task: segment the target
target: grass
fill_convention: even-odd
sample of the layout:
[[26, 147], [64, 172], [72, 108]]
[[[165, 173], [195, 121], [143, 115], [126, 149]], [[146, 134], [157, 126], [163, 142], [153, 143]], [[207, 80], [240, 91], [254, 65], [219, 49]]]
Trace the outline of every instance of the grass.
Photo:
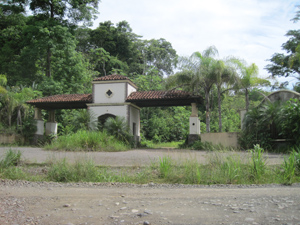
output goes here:
[[300, 171], [299, 150], [293, 150], [281, 165], [276, 165], [270, 166], [265, 163], [263, 156], [263, 149], [256, 145], [250, 152], [250, 159], [245, 161], [241, 160], [239, 155], [232, 152], [229, 155], [218, 152], [214, 152], [208, 160], [207, 164], [199, 164], [196, 159], [184, 160], [175, 160], [168, 156], [160, 158], [149, 166], [141, 167], [126, 167], [116, 168], [96, 166], [94, 162], [90, 159], [79, 159], [74, 163], [70, 163], [67, 159], [57, 160], [53, 159], [50, 163], [41, 167], [41, 172], [37, 174], [33, 174], [30, 170], [36, 171], [39, 165], [28, 165], [20, 163], [21, 153], [9, 150], [0, 162], [0, 178], [7, 179], [22, 179], [34, 181], [76, 182], [121, 182], [142, 184], [151, 182], [158, 183], [204, 184], [202, 185], [219, 184], [265, 184], [272, 183], [291, 184], [296, 182], [300, 182]]
[[185, 142], [183, 141], [176, 141], [170, 142], [154, 143], [153, 141], [147, 140], [142, 140], [141, 145], [143, 147], [155, 149], [164, 148], [180, 148], [180, 146]]
[[49, 144], [44, 147], [45, 149], [52, 150], [77, 151], [125, 151], [131, 148], [130, 146], [125, 144], [114, 137], [109, 135], [105, 132], [101, 132], [80, 130], [76, 133], [64, 136], [60, 136]]

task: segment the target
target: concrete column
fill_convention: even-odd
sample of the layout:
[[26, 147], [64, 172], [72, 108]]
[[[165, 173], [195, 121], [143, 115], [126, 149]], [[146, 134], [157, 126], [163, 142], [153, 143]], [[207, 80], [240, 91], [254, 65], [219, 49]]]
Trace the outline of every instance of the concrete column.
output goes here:
[[36, 108], [35, 109], [34, 119], [36, 120], [37, 130], [35, 134], [38, 135], [39, 135], [43, 136], [44, 134], [44, 120], [43, 122], [41, 110], [42, 109]]
[[46, 123], [46, 135], [52, 135], [56, 136], [57, 134], [57, 124], [55, 120], [55, 112], [56, 111], [52, 110], [47, 113], [49, 113], [48, 120]]
[[191, 104], [192, 106], [192, 113], [189, 119], [190, 130], [189, 134], [200, 134], [200, 121], [198, 117], [198, 110], [196, 104], [197, 103], [193, 103]]
[[192, 113], [189, 119], [189, 129], [188, 144], [190, 145], [194, 143], [196, 141], [200, 140], [200, 121], [198, 117], [198, 110], [196, 104], [197, 103], [192, 103]]
[[32, 144], [36, 145], [40, 142], [39, 141], [43, 140], [44, 136], [44, 130], [45, 132], [44, 125], [44, 121], [42, 117], [42, 113], [40, 108], [35, 108], [34, 118], [36, 122], [37, 129], [34, 135], [32, 142]]

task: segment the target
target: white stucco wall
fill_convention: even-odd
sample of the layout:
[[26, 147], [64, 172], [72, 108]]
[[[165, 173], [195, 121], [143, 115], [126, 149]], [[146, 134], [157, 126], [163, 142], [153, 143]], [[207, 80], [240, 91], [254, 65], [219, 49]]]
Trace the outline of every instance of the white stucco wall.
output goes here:
[[[94, 90], [93, 97], [94, 103], [122, 103], [125, 101], [126, 95], [125, 97], [126, 91], [126, 83], [95, 83], [93, 88]], [[112, 93], [111, 97], [107, 97], [106, 92], [110, 89]]]
[[132, 84], [127, 83], [128, 93], [129, 94], [125, 97], [128, 97], [132, 92], [136, 92], [136, 88], [131, 85]]
[[198, 117], [190, 117], [189, 120], [189, 134], [200, 134], [200, 119], [199, 121]]
[[127, 105], [122, 105], [124, 106], [90, 106], [89, 109], [93, 115], [97, 118], [102, 115], [107, 114], [111, 114], [116, 116], [125, 117], [126, 120], [127, 118]]
[[131, 131], [133, 131], [133, 123], [137, 124], [136, 125], [136, 135], [139, 136], [140, 136], [140, 110], [132, 106], [129, 106], [130, 114], [130, 125], [129, 123]]

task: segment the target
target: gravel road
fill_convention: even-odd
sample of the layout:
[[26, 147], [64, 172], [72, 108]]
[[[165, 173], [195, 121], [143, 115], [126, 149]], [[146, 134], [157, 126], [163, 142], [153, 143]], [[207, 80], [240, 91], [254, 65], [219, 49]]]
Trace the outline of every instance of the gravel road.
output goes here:
[[300, 184], [295, 184], [291, 186], [271, 185], [257, 185], [244, 186], [240, 185], [232, 186], [228, 185], [214, 186], [178, 185], [167, 185], [147, 184], [143, 185], [123, 184], [112, 184], [75, 183], [63, 184], [55, 183], [14, 181], [0, 180], [0, 224], [59, 224], [63, 225], [82, 224], [106, 224], [110, 225], [135, 224], [180, 224], [184, 225], [193, 224], [300, 224]]
[[[136, 225], [159, 224], [266, 224], [300, 224], [300, 184], [295, 184], [291, 186], [273, 185], [226, 185], [208, 186], [169, 184], [155, 184], [151, 183], [142, 185], [113, 183], [67, 183], [15, 181], [0, 179], [0, 224], [22, 225], [26, 224], [57, 225], [110, 224], [115, 225], [132, 224]], [[82, 153], [45, 151], [39, 148], [23, 148], [12, 147], [11, 149], [21, 150], [23, 159], [32, 163], [44, 163], [54, 159], [67, 158], [72, 162], [82, 158], [92, 158], [98, 165], [121, 166], [140, 166], [147, 165], [163, 156], [169, 156], [177, 160], [195, 159], [200, 163], [206, 163], [215, 153], [202, 151], [180, 150], [167, 149], [163, 150], [135, 150], [124, 152], [96, 152]], [[265, 154], [268, 165], [282, 163], [284, 156], [276, 154]], [[233, 153], [218, 153], [224, 156], [238, 153], [243, 160], [249, 160], [249, 154], [244, 152]], [[0, 147], [0, 158], [10, 148]]]
[[[43, 163], [48, 162], [52, 160], [66, 158], [71, 162], [75, 161], [82, 158], [88, 158], [93, 159], [96, 165], [111, 166], [141, 166], [150, 165], [151, 162], [159, 160], [160, 157], [169, 156], [175, 160], [196, 160], [200, 163], [206, 163], [210, 157], [214, 156], [215, 152], [199, 151], [179, 149], [139, 149], [122, 152], [70, 152], [48, 151], [44, 150], [41, 148], [19, 147], [0, 147], [0, 157], [9, 149], [14, 149], [22, 151], [22, 159], [28, 162], [33, 163]], [[284, 156], [280, 154], [270, 154], [265, 153], [264, 155], [269, 165], [274, 164], [280, 164], [284, 161]], [[250, 157], [249, 153], [245, 152], [226, 152], [222, 153], [217, 153], [224, 156], [232, 154], [239, 154], [241, 159], [248, 160]]]

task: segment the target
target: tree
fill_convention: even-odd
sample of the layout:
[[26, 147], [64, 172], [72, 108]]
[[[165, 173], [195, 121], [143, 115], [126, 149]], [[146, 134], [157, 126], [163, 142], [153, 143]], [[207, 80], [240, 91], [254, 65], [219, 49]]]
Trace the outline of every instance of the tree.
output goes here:
[[[237, 79], [237, 75], [236, 71], [234, 67], [229, 65], [226, 61], [221, 60], [217, 60], [215, 64], [214, 63], [214, 68], [216, 75], [216, 79], [215, 83], [217, 87], [218, 95], [218, 103], [219, 123], [219, 132], [222, 132], [222, 120], [221, 97], [222, 91], [221, 89], [223, 84], [233, 84], [235, 83]], [[231, 88], [224, 90], [223, 92], [227, 91]]]
[[300, 70], [300, 37], [300, 30], [289, 30], [286, 35], [290, 38], [287, 42], [282, 45], [282, 49], [288, 53], [288, 54], [279, 53], [275, 53], [269, 61], [272, 63], [267, 65], [266, 67], [267, 71], [273, 75], [271, 76], [286, 76], [284, 77], [292, 76], [296, 76], [299, 80]]
[[210, 92], [212, 87], [216, 81], [216, 74], [214, 69], [215, 67], [216, 61], [213, 57], [217, 55], [218, 53], [217, 49], [213, 46], [208, 47], [203, 53], [197, 52], [193, 53], [191, 57], [187, 58], [184, 57], [180, 59], [180, 67], [181, 71], [170, 77], [168, 81], [167, 87], [173, 87], [171, 86], [182, 87], [186, 87], [194, 94], [199, 94], [201, 89], [203, 89], [205, 94], [206, 114], [206, 130], [209, 134], [210, 130]]
[[154, 68], [156, 68], [159, 72], [159, 74], [162, 78], [164, 74], [169, 75], [173, 72], [173, 70], [177, 63], [177, 56], [176, 52], [172, 47], [171, 43], [162, 38], [157, 40], [153, 39], [144, 41], [144, 45], [141, 50], [144, 63], [143, 73], [141, 74], [146, 74]]
[[19, 56], [23, 47], [23, 29], [26, 25], [27, 18], [23, 14], [23, 9], [16, 5], [10, 5], [0, 4], [0, 65], [0, 74], [6, 74], [8, 81], [8, 85], [16, 85], [16, 81], [19, 79], [11, 80], [12, 76], [20, 78], [21, 67], [19, 63]]
[[[51, 28], [54, 26], [73, 27], [80, 22], [87, 24], [94, 18], [97, 11], [99, 0], [49, 0], [31, 0], [29, 5], [34, 17], [45, 22], [46, 26], [42, 26], [45, 28], [44, 31], [47, 37], [46, 44], [43, 49], [45, 49], [46, 53], [45, 61], [46, 59], [45, 68], [46, 76], [51, 77], [52, 51], [54, 46], [52, 45], [56, 42], [55, 33], [53, 30], [51, 33]], [[12, 4], [13, 2], [17, 2], [23, 5], [27, 2], [20, 0], [18, 1], [8, 2], [8, 4]]]
[[247, 65], [245, 61], [233, 58], [231, 61], [234, 65], [236, 65], [239, 72], [240, 77], [238, 85], [240, 89], [244, 91], [245, 95], [246, 111], [250, 110], [249, 109], [249, 103], [250, 105], [249, 96], [249, 92], [251, 89], [256, 87], [270, 85], [270, 82], [266, 79], [260, 78], [258, 77], [259, 71], [257, 65], [254, 63], [248, 66]]
[[[270, 60], [268, 60], [272, 63], [267, 65], [266, 68], [272, 75], [273, 76], [284, 76], [286, 77], [291, 76], [295, 76], [299, 79], [300, 79], [299, 74], [300, 76], [300, 30], [289, 30], [286, 35], [289, 39], [287, 42], [282, 44], [282, 50], [286, 51], [287, 53], [288, 54], [276, 53], [274, 54]], [[300, 18], [300, 10], [296, 12], [296, 16], [291, 21], [298, 22]], [[296, 7], [300, 9], [300, 5]]]

